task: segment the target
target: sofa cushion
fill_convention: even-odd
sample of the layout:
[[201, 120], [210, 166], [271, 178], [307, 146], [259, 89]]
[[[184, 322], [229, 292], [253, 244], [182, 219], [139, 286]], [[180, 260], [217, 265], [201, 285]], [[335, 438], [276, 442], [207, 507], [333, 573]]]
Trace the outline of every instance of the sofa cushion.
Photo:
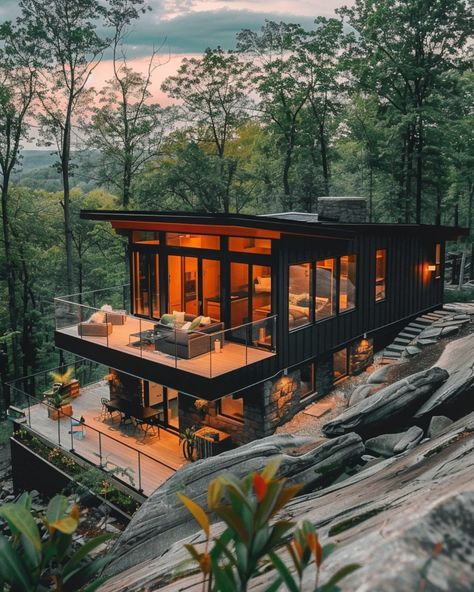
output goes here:
[[190, 335], [187, 331], [177, 330], [171, 333], [166, 339], [166, 341], [173, 344], [182, 345], [188, 345]]
[[105, 313], [101, 311], [96, 311], [96, 312], [92, 314], [88, 321], [89, 323], [94, 324], [100, 324], [105, 322]]
[[174, 315], [170, 314], [163, 314], [161, 317], [159, 322], [163, 325], [168, 326], [173, 326], [175, 319]]
[[185, 321], [185, 312], [183, 311], [173, 311], [173, 315], [175, 319], [178, 323], [184, 323]]
[[202, 317], [201, 316], [197, 316], [191, 323], [190, 328], [190, 330], [195, 330], [200, 327]]

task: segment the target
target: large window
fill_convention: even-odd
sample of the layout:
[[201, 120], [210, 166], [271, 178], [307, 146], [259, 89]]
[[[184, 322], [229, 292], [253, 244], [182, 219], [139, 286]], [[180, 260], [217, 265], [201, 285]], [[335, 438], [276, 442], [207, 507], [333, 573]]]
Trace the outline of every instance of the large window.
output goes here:
[[157, 254], [142, 252], [133, 252], [132, 258], [133, 296], [133, 310], [134, 314], [158, 318], [160, 314], [160, 294], [159, 271], [159, 258]]
[[243, 398], [232, 395], [228, 395], [218, 400], [218, 413], [223, 416], [227, 417], [239, 422], [243, 422], [244, 418], [243, 411], [244, 413], [243, 404]]
[[356, 305], [356, 274], [357, 260], [356, 255], [348, 255], [340, 257], [339, 286], [339, 310], [342, 312], [354, 309]]
[[333, 354], [333, 379], [335, 383], [348, 375], [348, 348], [343, 348]]
[[262, 239], [250, 237], [229, 237], [229, 251], [234, 251], [241, 252], [250, 253], [271, 254], [271, 239]]
[[171, 246], [187, 248], [220, 249], [220, 237], [213, 235], [185, 234], [187, 233], [166, 233], [166, 241], [167, 245]]
[[312, 322], [312, 263], [302, 263], [289, 266], [289, 290], [288, 294], [289, 306], [289, 328], [294, 329], [308, 324]]
[[324, 319], [334, 315], [335, 311], [336, 272], [336, 259], [332, 258], [317, 261], [316, 268], [316, 281], [315, 308], [316, 320]]
[[139, 244], [151, 244], [155, 245], [160, 243], [159, 236], [159, 232], [142, 230], [140, 231], [132, 231], [132, 242]]
[[387, 265], [386, 257], [387, 249], [378, 249], [376, 252], [376, 269], [375, 292], [375, 301], [382, 301], [386, 299], [386, 263]]
[[304, 365], [300, 367], [300, 400], [303, 400], [308, 397], [315, 392], [315, 363], [310, 363]]

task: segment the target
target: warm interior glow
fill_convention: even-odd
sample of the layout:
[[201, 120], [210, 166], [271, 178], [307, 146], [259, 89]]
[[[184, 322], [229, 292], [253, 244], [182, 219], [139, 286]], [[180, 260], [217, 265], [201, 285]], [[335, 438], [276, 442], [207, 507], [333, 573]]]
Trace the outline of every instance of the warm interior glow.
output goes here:
[[375, 297], [375, 301], [381, 301], [385, 300], [386, 296], [386, 249], [378, 249], [376, 252], [376, 274]]
[[427, 267], [428, 271], [431, 272], [435, 272], [436, 270], [436, 265], [434, 264], [429, 264]]

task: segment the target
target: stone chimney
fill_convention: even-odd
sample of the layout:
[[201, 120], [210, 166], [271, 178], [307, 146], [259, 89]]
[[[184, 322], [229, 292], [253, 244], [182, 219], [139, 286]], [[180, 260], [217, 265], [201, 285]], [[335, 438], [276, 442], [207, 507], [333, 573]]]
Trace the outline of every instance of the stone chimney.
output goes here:
[[368, 221], [367, 203], [365, 197], [318, 197], [318, 216], [321, 221], [328, 220], [350, 223], [364, 223]]

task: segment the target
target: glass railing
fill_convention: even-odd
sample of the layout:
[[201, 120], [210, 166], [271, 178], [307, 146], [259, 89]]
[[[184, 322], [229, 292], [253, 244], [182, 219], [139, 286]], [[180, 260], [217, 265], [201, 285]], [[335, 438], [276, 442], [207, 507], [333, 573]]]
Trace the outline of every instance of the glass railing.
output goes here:
[[[64, 412], [59, 412], [50, 401], [48, 395], [52, 382], [51, 371], [40, 373], [8, 383], [10, 402], [9, 414], [12, 419], [26, 426], [33, 432], [55, 447], [71, 452], [108, 473], [126, 485], [146, 495], [151, 494], [158, 485], [176, 472], [176, 468], [144, 451], [122, 441], [116, 421], [100, 430], [91, 420], [80, 415], [84, 410], [74, 413], [75, 398], [71, 398], [72, 414], [66, 407]], [[100, 388], [99, 379], [104, 377], [108, 371], [106, 367], [84, 360], [54, 370], [64, 372], [69, 368], [73, 368], [75, 377], [72, 381], [79, 380], [81, 392], [95, 384]], [[93, 421], [103, 421], [103, 407], [95, 405], [91, 402], [91, 410], [98, 415]], [[146, 444], [146, 439], [139, 433], [137, 437], [137, 444]], [[117, 432], [117, 438], [108, 433], [112, 426]], [[87, 397], [87, 392], [83, 392], [81, 397]], [[89, 403], [85, 399], [84, 406]]]
[[[276, 354], [276, 315], [269, 316], [225, 330], [223, 323], [214, 321], [208, 326], [201, 326], [193, 330], [182, 329], [182, 323], [171, 326], [163, 325], [159, 321], [145, 319], [129, 314], [126, 308], [119, 308], [124, 302], [120, 295], [125, 292], [121, 286], [110, 290], [103, 290], [87, 295], [76, 295], [72, 300], [67, 297], [55, 298], [56, 322], [57, 330], [82, 339], [169, 366], [207, 377], [215, 377], [261, 361]], [[89, 302], [93, 298], [95, 306], [83, 303], [87, 297]]]

